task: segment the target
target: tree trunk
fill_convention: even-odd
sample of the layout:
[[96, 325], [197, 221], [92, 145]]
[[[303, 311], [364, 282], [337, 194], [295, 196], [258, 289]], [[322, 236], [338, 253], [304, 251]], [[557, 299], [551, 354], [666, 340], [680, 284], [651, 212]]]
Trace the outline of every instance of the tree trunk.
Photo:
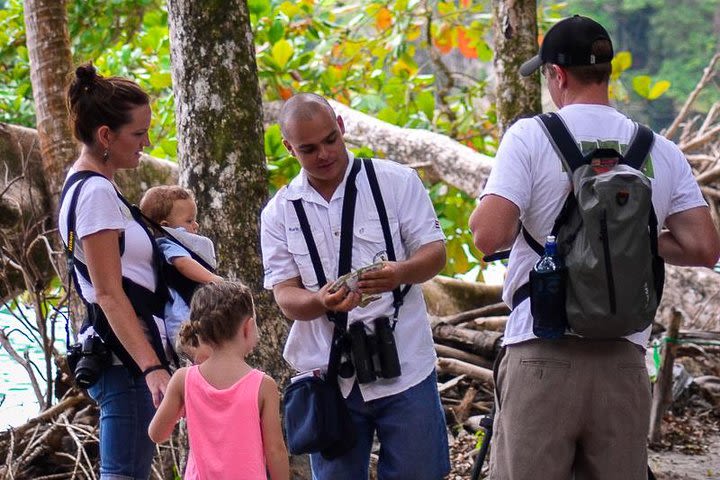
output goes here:
[[256, 294], [256, 309], [263, 340], [256, 349], [254, 362], [281, 382], [290, 372], [280, 356], [288, 327], [269, 293], [263, 289], [263, 273], [259, 243], [259, 214], [268, 197], [267, 176], [264, 148], [262, 103], [258, 81], [254, 46], [247, 4], [241, 0], [170, 0], [168, 4], [173, 82], [176, 105], [180, 183], [194, 191], [198, 203], [199, 221], [203, 232], [215, 241], [221, 274], [227, 278], [240, 279], [249, 285]]
[[538, 50], [538, 35], [536, 15], [537, 9], [536, 0], [493, 0], [492, 4], [494, 24], [493, 33], [494, 50], [495, 54], [493, 62], [496, 78], [496, 102], [497, 120], [500, 138], [509, 126], [520, 117], [531, 115], [541, 112], [541, 94], [539, 76], [538, 72], [529, 77], [520, 76], [518, 70], [522, 63], [536, 54]]
[[50, 212], [55, 212], [64, 178], [64, 170], [77, 156], [78, 148], [70, 129], [65, 101], [65, 86], [72, 68], [72, 57], [67, 25], [66, 0], [24, 0], [24, 16], [26, 28], [26, 40], [30, 61], [31, 79], [42, 162], [48, 194], [46, 198]]

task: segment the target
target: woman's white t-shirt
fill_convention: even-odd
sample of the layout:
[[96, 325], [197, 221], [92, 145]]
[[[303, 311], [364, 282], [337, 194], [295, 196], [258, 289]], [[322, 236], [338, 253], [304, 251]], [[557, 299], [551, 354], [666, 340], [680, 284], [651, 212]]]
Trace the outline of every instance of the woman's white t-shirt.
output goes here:
[[[151, 241], [142, 227], [133, 218], [129, 210], [118, 197], [114, 188], [110, 181], [103, 177], [90, 177], [84, 183], [79, 195], [75, 209], [76, 221], [76, 237], [75, 258], [84, 264], [86, 263], [83, 245], [83, 239], [90, 235], [105, 230], [115, 230], [119, 233], [124, 232], [124, 248], [121, 258], [121, 268], [123, 276], [154, 292], [156, 283], [156, 276], [153, 266], [153, 250]], [[64, 242], [67, 242], [67, 218], [69, 206], [75, 190], [81, 182], [76, 182], [68, 191], [61, 206], [59, 216], [59, 229]], [[90, 303], [96, 303], [95, 288], [78, 272], [78, 279], [83, 297]], [[76, 173], [72, 169], [68, 175]]]
[[[79, 262], [86, 263], [82, 240], [90, 235], [105, 230], [116, 230], [119, 234], [124, 232], [124, 247], [121, 257], [121, 268], [122, 276], [154, 292], [156, 287], [156, 275], [153, 265], [153, 249], [151, 241], [141, 225], [134, 220], [129, 210], [118, 197], [114, 187], [107, 178], [94, 176], [87, 179], [84, 183], [79, 195], [75, 208], [76, 220], [75, 228], [76, 236], [75, 257]], [[61, 237], [65, 243], [68, 237], [67, 226], [68, 211], [75, 189], [83, 182], [79, 181], [70, 187], [61, 205], [58, 220]], [[98, 303], [94, 286], [78, 272], [76, 272], [82, 295], [88, 303]], [[154, 317], [159, 331], [162, 343], [166, 345], [166, 331], [163, 319]], [[83, 338], [92, 334], [92, 328], [88, 328], [79, 337]], [[143, 323], [143, 329], [150, 340], [150, 333]], [[76, 172], [72, 168], [67, 177]], [[116, 357], [113, 364], [121, 364]]]

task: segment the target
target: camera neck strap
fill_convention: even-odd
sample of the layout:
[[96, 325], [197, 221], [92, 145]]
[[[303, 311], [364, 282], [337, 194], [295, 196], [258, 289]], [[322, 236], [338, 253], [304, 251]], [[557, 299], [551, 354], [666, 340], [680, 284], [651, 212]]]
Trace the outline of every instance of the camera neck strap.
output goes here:
[[[75, 213], [80, 191], [84, 183], [90, 178], [103, 175], [93, 171], [80, 171], [70, 176], [66, 182], [61, 193], [60, 204], [61, 204], [72, 186], [78, 184], [74, 191], [69, 204], [67, 216], [67, 242], [65, 245], [65, 249], [67, 264], [67, 285], [69, 289], [74, 285], [78, 295], [85, 305], [89, 304], [82, 294], [77, 276], [76, 269], [80, 262], [76, 262], [74, 253], [77, 239], [76, 228], [76, 217]], [[66, 349], [69, 351], [70, 341], [69, 327], [70, 319], [68, 314], [65, 323]], [[123, 246], [121, 243], [121, 252]]]
[[[371, 158], [365, 158], [363, 161], [374, 201], [379, 217], [384, 238], [386, 245], [386, 251], [389, 261], [396, 261], [394, 246], [389, 224], [387, 213], [373, 164]], [[412, 285], [408, 284], [401, 289], [399, 285], [393, 291], [393, 308], [394, 308], [392, 329], [395, 328], [400, 307], [403, 305], [405, 297]]]
[[[361, 161], [356, 158], [347, 179], [344, 192], [341, 222], [341, 230], [339, 260], [338, 265], [338, 277], [350, 272], [352, 261], [352, 247], [355, 207], [357, 195], [356, 178], [361, 166]], [[327, 311], [326, 314], [329, 320], [334, 324], [333, 335], [329, 357], [327, 374], [326, 378], [331, 382], [336, 382], [340, 360], [342, 353], [342, 343], [347, 326], [347, 312], [337, 312]], [[323, 267], [305, 210], [301, 198], [292, 201], [296, 213], [300, 224], [301, 231], [306, 242], [318, 283], [318, 287], [322, 288], [327, 282]]]

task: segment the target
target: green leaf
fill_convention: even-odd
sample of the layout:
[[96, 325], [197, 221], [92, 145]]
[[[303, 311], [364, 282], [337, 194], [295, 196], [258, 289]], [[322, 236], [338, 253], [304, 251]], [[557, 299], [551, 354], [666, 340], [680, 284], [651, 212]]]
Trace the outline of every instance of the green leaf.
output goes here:
[[480, 38], [477, 43], [475, 47], [478, 55], [478, 59], [482, 62], [488, 62], [492, 61], [494, 53], [492, 49], [484, 39]]
[[285, 28], [282, 22], [278, 20], [275, 20], [272, 25], [268, 32], [268, 38], [271, 44], [274, 44], [284, 37], [285, 32]]
[[269, 157], [279, 157], [285, 152], [285, 148], [282, 142], [282, 137], [279, 125], [273, 124], [265, 130], [265, 154]]
[[160, 90], [166, 88], [171, 87], [172, 83], [171, 74], [166, 72], [157, 72], [150, 75], [149, 81], [153, 88]]
[[640, 96], [647, 99], [649, 98], [649, 94], [651, 81], [650, 77], [646, 75], [640, 75], [633, 78], [632, 81], [633, 90]]
[[293, 3], [286, 1], [279, 6], [279, 11], [286, 15], [288, 18], [292, 18], [303, 12], [298, 6]]
[[251, 13], [258, 16], [262, 16], [270, 12], [271, 8], [271, 4], [270, 0], [248, 0], [248, 8]]
[[424, 91], [417, 95], [416, 99], [416, 103], [419, 108], [431, 122], [434, 116], [435, 102], [434, 94], [429, 91]]
[[650, 90], [648, 97], [649, 100], [654, 100], [658, 98], [664, 94], [668, 90], [672, 83], [666, 80], [662, 80], [655, 83]]
[[271, 52], [272, 52], [272, 57], [275, 61], [280, 67], [280, 68], [284, 68], [291, 57], [294, 51], [292, 45], [287, 40], [283, 39], [273, 45]]

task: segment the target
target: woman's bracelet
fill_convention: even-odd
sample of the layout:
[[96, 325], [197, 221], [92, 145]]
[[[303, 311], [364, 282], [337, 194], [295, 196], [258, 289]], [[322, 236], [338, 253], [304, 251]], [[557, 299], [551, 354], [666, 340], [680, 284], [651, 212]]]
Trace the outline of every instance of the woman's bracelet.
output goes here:
[[142, 376], [144, 377], [148, 375], [150, 373], [157, 370], [166, 370], [167, 372], [167, 368], [163, 365], [157, 364], [158, 365], [154, 365], [147, 368], [142, 372]]

